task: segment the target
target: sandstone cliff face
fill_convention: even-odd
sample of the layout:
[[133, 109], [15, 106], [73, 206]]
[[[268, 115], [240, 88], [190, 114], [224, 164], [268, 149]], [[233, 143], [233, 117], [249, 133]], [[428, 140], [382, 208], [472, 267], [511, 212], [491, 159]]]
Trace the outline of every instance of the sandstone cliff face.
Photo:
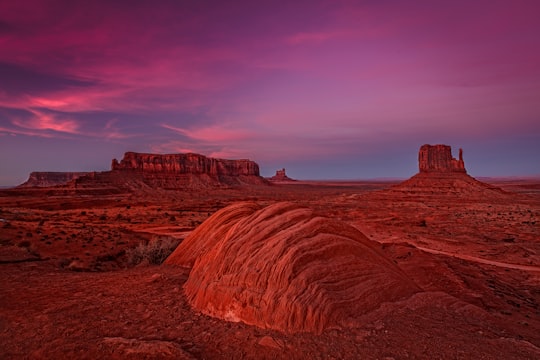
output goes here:
[[184, 154], [168, 154], [164, 155], [127, 152], [120, 162], [113, 158], [110, 174], [115, 179], [125, 179], [132, 183], [136, 180], [151, 188], [174, 189], [191, 189], [250, 184], [258, 185], [268, 183], [259, 174], [258, 164], [249, 160], [232, 160], [209, 158], [202, 155], [190, 153]]
[[29, 176], [28, 180], [18, 187], [48, 187], [60, 185], [64, 185], [73, 180], [85, 175], [90, 174], [87, 172], [32, 172]]
[[270, 328], [286, 332], [306, 332], [321, 333], [324, 329], [358, 326], [359, 316], [377, 308], [384, 302], [390, 302], [408, 297], [421, 290], [395, 264], [387, 259], [376, 249], [377, 245], [352, 226], [314, 215], [311, 210], [291, 203], [279, 203], [266, 207], [253, 203], [237, 203], [221, 210], [209, 218], [184, 240], [165, 263], [170, 265], [193, 266], [184, 288], [187, 297], [192, 306], [208, 315], [235, 322], [239, 321], [265, 328]]
[[164, 155], [127, 152], [119, 163], [115, 158], [112, 162], [112, 170], [127, 171], [135, 171], [149, 173], [199, 174], [205, 174], [218, 177], [221, 176], [259, 176], [259, 169], [258, 164], [252, 161], [244, 159], [240, 160], [232, 160], [209, 158], [202, 155], [192, 153], [182, 154], [168, 154]]
[[453, 172], [466, 173], [466, 172], [462, 155], [462, 149], [459, 150], [459, 161], [452, 157], [451, 147], [447, 145], [432, 145], [424, 144], [419, 151], [419, 170], [421, 173], [430, 172]]

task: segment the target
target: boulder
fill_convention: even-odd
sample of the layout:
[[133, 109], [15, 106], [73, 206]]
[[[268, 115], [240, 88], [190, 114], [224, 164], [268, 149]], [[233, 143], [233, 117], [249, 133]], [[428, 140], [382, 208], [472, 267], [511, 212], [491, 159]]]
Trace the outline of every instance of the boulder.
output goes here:
[[189, 303], [196, 309], [208, 315], [234, 322], [240, 321], [263, 328], [269, 328], [287, 332], [310, 332], [318, 334], [329, 328], [339, 328], [359, 326], [359, 316], [378, 308], [381, 304], [407, 298], [421, 289], [377, 249], [378, 244], [369, 240], [357, 229], [345, 223], [318, 216], [312, 210], [287, 202], [264, 207], [253, 203], [234, 204], [216, 213], [207, 220], [175, 250], [165, 264], [174, 265], [193, 266], [184, 288]]

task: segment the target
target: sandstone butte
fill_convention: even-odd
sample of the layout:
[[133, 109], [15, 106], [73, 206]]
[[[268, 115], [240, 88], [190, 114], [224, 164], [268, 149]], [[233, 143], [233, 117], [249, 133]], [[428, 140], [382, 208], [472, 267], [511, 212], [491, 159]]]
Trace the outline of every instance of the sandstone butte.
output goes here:
[[284, 182], [295, 181], [297, 180], [292, 179], [286, 175], [286, 171], [285, 168], [280, 169], [282, 170], [276, 170], [276, 174], [270, 178], [269, 179], [270, 181], [277, 182]]
[[258, 163], [247, 159], [233, 160], [212, 158], [193, 153], [179, 154], [148, 154], [127, 152], [120, 162], [113, 158], [111, 169], [111, 174], [121, 178], [125, 177], [140, 178], [147, 185], [153, 188], [175, 189], [182, 188], [198, 188], [241, 185], [245, 184], [258, 185], [266, 184], [266, 180], [260, 176]]
[[359, 324], [359, 316], [377, 308], [383, 303], [407, 298], [420, 291], [419, 287], [392, 262], [376, 249], [376, 245], [355, 228], [347, 224], [315, 215], [312, 210], [286, 202], [277, 203], [267, 207], [245, 202], [231, 205], [215, 213], [186, 238], [164, 263], [192, 267], [189, 277], [184, 286], [185, 294], [191, 306], [207, 315], [234, 322], [240, 321], [263, 328], [269, 328], [285, 332], [310, 332], [320, 334], [324, 329], [353, 327]]
[[459, 148], [459, 158], [455, 159], [452, 155], [451, 147], [447, 145], [431, 145], [425, 144], [420, 147], [418, 156], [419, 172], [409, 179], [391, 188], [390, 191], [395, 191], [405, 194], [410, 194], [415, 196], [436, 194], [454, 196], [504, 196], [506, 193], [499, 188], [479, 181], [467, 174], [463, 158], [463, 150]]
[[[263, 185], [268, 182], [260, 176], [258, 163], [244, 159], [238, 160], [218, 159], [192, 153], [182, 154], [150, 154], [130, 152], [126, 152], [121, 162], [113, 158], [110, 171], [85, 173], [40, 173], [39, 181], [27, 181], [24, 186], [50, 186], [47, 184], [61, 185], [82, 191], [90, 189], [99, 189], [113, 192], [129, 190], [176, 189], [190, 189], [233, 186], [247, 184]], [[80, 174], [78, 176], [69, 174]]]

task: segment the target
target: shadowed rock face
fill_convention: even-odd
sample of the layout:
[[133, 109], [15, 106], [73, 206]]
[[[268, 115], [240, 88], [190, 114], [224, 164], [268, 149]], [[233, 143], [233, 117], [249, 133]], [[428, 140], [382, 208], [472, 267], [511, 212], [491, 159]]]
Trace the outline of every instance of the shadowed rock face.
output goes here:
[[462, 149], [459, 150], [459, 161], [452, 157], [451, 147], [447, 145], [432, 145], [424, 144], [419, 151], [419, 169], [420, 173], [437, 172], [451, 172], [466, 173], [466, 172], [462, 155]]
[[32, 172], [29, 176], [28, 180], [18, 187], [47, 187], [60, 185], [64, 185], [73, 180], [85, 175], [90, 174], [87, 172]]
[[264, 208], [254, 203], [238, 203], [221, 210], [209, 218], [178, 247], [166, 263], [193, 267], [184, 288], [187, 297], [192, 306], [208, 315], [231, 321], [239, 321], [265, 328], [270, 328], [288, 332], [310, 332], [319, 333], [328, 328], [340, 328], [358, 325], [358, 316], [377, 308], [384, 302], [390, 302], [405, 298], [420, 290], [392, 261], [387, 260], [363, 234], [350, 225], [314, 215], [310, 209], [299, 207], [291, 203], [278, 203]]

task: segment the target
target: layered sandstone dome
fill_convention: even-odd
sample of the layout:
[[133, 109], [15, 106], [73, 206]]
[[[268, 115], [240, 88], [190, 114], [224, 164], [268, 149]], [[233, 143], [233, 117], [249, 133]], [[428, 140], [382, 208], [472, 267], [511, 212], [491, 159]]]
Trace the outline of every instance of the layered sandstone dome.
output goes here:
[[251, 203], [238, 203], [221, 210], [208, 219], [179, 246], [166, 263], [193, 267], [184, 288], [188, 299], [193, 307], [208, 315], [231, 321], [239, 321], [265, 328], [270, 328], [288, 332], [310, 332], [321, 333], [324, 329], [356, 326], [360, 315], [375, 309], [385, 302], [395, 301], [411, 295], [420, 290], [394, 263], [387, 259], [376, 249], [376, 245], [355, 228], [344, 223], [317, 216], [309, 209], [300, 207], [291, 203], [279, 203], [266, 207]]

